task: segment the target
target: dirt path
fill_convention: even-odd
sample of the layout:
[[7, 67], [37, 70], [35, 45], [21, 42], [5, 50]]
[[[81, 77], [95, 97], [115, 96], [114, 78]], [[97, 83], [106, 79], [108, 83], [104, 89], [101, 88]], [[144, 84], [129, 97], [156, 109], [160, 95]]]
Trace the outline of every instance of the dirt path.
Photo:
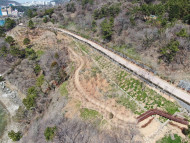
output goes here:
[[72, 54], [73, 55], [77, 58], [79, 65], [79, 66], [76, 70], [74, 75], [74, 79], [75, 85], [77, 89], [80, 93], [86, 100], [90, 102], [94, 105], [108, 112], [113, 114], [116, 118], [127, 123], [136, 123], [136, 120], [131, 116], [130, 112], [126, 113], [127, 114], [123, 113], [123, 114], [119, 112], [118, 113], [119, 109], [116, 107], [111, 107], [108, 105], [97, 99], [91, 95], [88, 95], [88, 94], [84, 89], [81, 84], [79, 78], [80, 80], [79, 76], [80, 76], [79, 74], [85, 64], [84, 60], [78, 55], [70, 48], [69, 50]]
[[157, 76], [153, 74], [131, 62], [112, 52], [113, 51], [108, 50], [100, 45], [90, 40], [84, 38], [67, 30], [58, 28], [51, 28], [54, 29], [69, 35], [90, 45], [103, 53], [115, 61], [129, 69], [133, 71], [133, 72], [147, 80], [156, 85], [165, 91], [169, 92], [170, 93], [182, 101], [184, 101], [188, 104], [190, 104], [190, 98], [189, 94], [181, 89], [176, 87], [176, 86], [169, 83]]

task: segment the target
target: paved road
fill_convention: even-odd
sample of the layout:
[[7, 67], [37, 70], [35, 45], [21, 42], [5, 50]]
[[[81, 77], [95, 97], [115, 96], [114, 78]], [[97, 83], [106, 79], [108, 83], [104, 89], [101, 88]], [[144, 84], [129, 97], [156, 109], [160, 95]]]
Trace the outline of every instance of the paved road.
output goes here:
[[181, 89], [169, 83], [155, 75], [140, 67], [134, 64], [118, 55], [104, 48], [98, 44], [82, 37], [71, 32], [63, 29], [57, 28], [53, 28], [56, 30], [60, 31], [73, 37], [90, 45], [96, 49], [100, 51], [114, 60], [120, 64], [131, 70], [140, 76], [148, 80], [154, 84], [158, 86], [164, 90], [172, 94], [179, 99], [185, 102], [189, 105], [190, 105], [190, 94], [189, 94]]

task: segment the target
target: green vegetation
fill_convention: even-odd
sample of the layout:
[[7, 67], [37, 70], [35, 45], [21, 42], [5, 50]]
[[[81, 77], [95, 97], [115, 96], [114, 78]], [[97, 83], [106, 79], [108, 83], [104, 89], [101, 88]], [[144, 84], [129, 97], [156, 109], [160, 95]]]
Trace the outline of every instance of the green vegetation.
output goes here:
[[174, 134], [174, 138], [175, 138], [173, 141], [170, 135], [165, 136], [165, 137], [155, 143], [181, 143], [182, 142], [181, 137], [176, 134]]
[[132, 44], [128, 44], [126, 45], [116, 46], [112, 47], [113, 49], [131, 58], [136, 60], [140, 60], [140, 56], [137, 52], [135, 48], [133, 48]]
[[28, 24], [28, 26], [31, 30], [32, 29], [34, 28], [34, 24], [32, 20], [30, 20]]
[[36, 11], [38, 10], [34, 9], [28, 9], [28, 12], [27, 10], [26, 14], [29, 18], [33, 18], [33, 17], [37, 16], [37, 12]]
[[44, 82], [44, 75], [40, 75], [37, 79], [36, 81], [36, 85], [37, 87], [41, 87]]
[[78, 42], [80, 49], [81, 47], [82, 51], [86, 52], [84, 53], [89, 53], [89, 52], [85, 44], [79, 43]]
[[114, 4], [112, 5], [108, 6], [110, 5], [105, 5], [100, 8], [102, 9], [99, 9], [95, 10], [93, 15], [95, 20], [100, 19], [104, 17], [114, 17], [118, 15], [120, 11], [120, 4]]
[[40, 58], [44, 53], [44, 51], [40, 50], [36, 51], [36, 53], [37, 59], [41, 59]]
[[138, 105], [132, 100], [129, 99], [131, 98], [127, 97], [121, 96], [123, 97], [118, 97], [116, 101], [118, 102], [116, 103], [123, 105], [125, 107], [127, 108], [125, 109], [129, 109], [134, 113], [140, 115], [145, 111], [139, 109]]
[[72, 12], [73, 14], [76, 10], [75, 3], [68, 3], [66, 6], [66, 8], [67, 12]]
[[97, 112], [97, 111], [85, 108], [84, 108], [80, 110], [80, 114], [81, 118], [83, 118], [85, 120], [90, 120], [95, 119], [99, 116], [100, 116], [99, 112]]
[[176, 54], [179, 50], [179, 42], [174, 40], [171, 40], [169, 44], [166, 46], [162, 48], [161, 48], [160, 52], [161, 54], [161, 59], [162, 57], [164, 61], [170, 63], [172, 61]]
[[44, 132], [44, 135], [47, 141], [49, 141], [53, 140], [54, 137], [57, 129], [56, 125], [55, 127], [47, 127]]
[[14, 45], [15, 43], [15, 41], [13, 37], [11, 36], [7, 36], [5, 39], [5, 41], [11, 45]]
[[29, 45], [30, 43], [30, 39], [29, 38], [25, 38], [23, 41], [24, 46], [25, 45]]
[[11, 140], [12, 138], [12, 141], [19, 141], [22, 137], [22, 133], [20, 132], [14, 132], [12, 129], [9, 133], [8, 131], [8, 135]]
[[54, 8], [49, 8], [51, 9], [46, 9], [44, 15], [48, 15], [51, 19], [51, 17], [54, 12]]
[[5, 31], [4, 27], [0, 26], [0, 37], [5, 37], [6, 33], [5, 35]]
[[7, 47], [4, 45], [0, 48], [0, 56], [5, 57], [7, 56], [8, 52], [9, 52]]
[[88, 4], [93, 5], [94, 0], [82, 0], [82, 5], [83, 7]]
[[110, 18], [110, 20], [105, 19], [101, 24], [101, 29], [104, 41], [105, 40], [111, 40], [112, 35], [113, 33], [114, 19], [112, 18]]
[[36, 64], [35, 68], [34, 66], [34, 71], [37, 76], [40, 72], [41, 70], [41, 68], [39, 64]]
[[158, 4], [154, 4], [148, 3], [150, 4], [144, 4], [141, 6], [140, 6], [138, 10], [142, 12], [142, 14], [147, 15], [147, 16], [154, 15], [162, 17], [164, 17], [165, 14], [168, 13], [167, 21], [171, 21], [169, 22], [176, 20], [184, 20], [182, 21], [189, 24], [190, 20], [190, 14], [189, 16], [190, 10], [190, 1], [188, 0], [162, 0], [162, 3]]
[[48, 22], [48, 17], [44, 17], [43, 22], [46, 23]]
[[92, 22], [92, 31], [95, 32], [98, 30], [96, 29], [97, 27], [96, 21], [94, 19]]
[[182, 28], [184, 29], [182, 29], [177, 33], [176, 34], [177, 36], [182, 37], [189, 37], [187, 33], [186, 29]]
[[34, 88], [36, 87], [32, 87], [28, 89], [27, 96], [24, 100], [23, 98], [23, 103], [26, 107], [28, 110], [33, 107], [35, 107], [36, 103], [36, 100], [35, 102], [38, 93], [36, 89]]
[[8, 18], [5, 20], [5, 25], [4, 26], [6, 30], [10, 30], [16, 26], [16, 24], [15, 20]]
[[60, 87], [60, 92], [62, 96], [67, 96], [68, 94], [67, 86], [67, 82], [64, 82]]
[[190, 125], [188, 125], [188, 129], [185, 129], [182, 131], [184, 135], [189, 136], [190, 136]]
[[[179, 111], [178, 108], [179, 107], [172, 102], [167, 100], [163, 97], [160, 95], [155, 91], [145, 86], [144, 83], [143, 83], [138, 80], [133, 78], [126, 73], [128, 72], [122, 71], [117, 75], [117, 84], [126, 92], [132, 97], [136, 100], [140, 102], [145, 104], [144, 108], [145, 108], [148, 110], [153, 109], [157, 107], [159, 107], [166, 111], [170, 114], [174, 114], [177, 111]], [[118, 102], [124, 104], [122, 100], [124, 100], [122, 97], [120, 101], [119, 99]], [[128, 106], [127, 104], [126, 106]]]
[[4, 79], [1, 75], [0, 78], [0, 82], [4, 81]]
[[37, 57], [37, 55], [35, 51], [31, 48], [25, 48], [26, 57], [30, 59], [31, 60], [35, 60]]

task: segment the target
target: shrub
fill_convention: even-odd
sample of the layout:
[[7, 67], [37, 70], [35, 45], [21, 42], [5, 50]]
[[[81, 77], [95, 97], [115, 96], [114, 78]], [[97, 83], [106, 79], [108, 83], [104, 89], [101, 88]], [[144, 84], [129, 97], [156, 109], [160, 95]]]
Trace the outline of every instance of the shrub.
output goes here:
[[36, 82], [36, 86], [41, 87], [44, 82], [44, 75], [42, 75], [38, 77]]
[[71, 12], [74, 13], [76, 11], [75, 4], [76, 3], [68, 3], [66, 6], [66, 8], [67, 12]]
[[2, 56], [6, 57], [8, 53], [8, 50], [6, 46], [4, 45], [3, 45], [0, 50], [0, 56]]
[[28, 26], [31, 30], [32, 29], [34, 28], [34, 24], [32, 20], [30, 20], [28, 24]]
[[56, 59], [59, 59], [59, 54], [56, 52], [54, 56]]
[[36, 100], [37, 95], [30, 94], [32, 95], [28, 95], [24, 100], [23, 98], [23, 103], [28, 110], [33, 107], [35, 107], [36, 103], [35, 98]]
[[37, 96], [37, 92], [38, 93], [36, 89], [34, 88], [36, 87], [30, 87], [27, 92], [27, 95], [31, 95], [32, 94]]
[[188, 125], [188, 129], [184, 129], [183, 128], [182, 133], [187, 136], [188, 135], [190, 135], [190, 125]]
[[53, 68], [59, 64], [55, 61], [53, 63], [52, 61], [51, 68]]
[[38, 75], [41, 70], [41, 69], [40, 65], [36, 64], [36, 66], [34, 68], [35, 73]]
[[95, 32], [96, 32], [96, 29], [97, 25], [95, 20], [93, 20], [92, 23], [92, 31]]
[[48, 9], [46, 9], [44, 14], [47, 15], [49, 15], [50, 19], [53, 13], [54, 13], [54, 9], [52, 8]]
[[103, 39], [107, 40], [111, 40], [112, 35], [113, 33], [113, 29], [112, 31], [113, 27], [113, 18], [110, 18], [109, 22], [106, 18], [101, 24], [101, 30], [103, 35]]
[[118, 15], [120, 11], [120, 5], [119, 4], [115, 4], [110, 6], [109, 5], [105, 5], [100, 8], [102, 9], [99, 9], [95, 10], [93, 15], [94, 17], [94, 19], [100, 19], [104, 17], [108, 17], [109, 16], [114, 17]]
[[28, 89], [27, 96], [24, 100], [23, 98], [23, 103], [28, 110], [33, 107], [35, 107], [36, 103], [36, 100], [35, 102], [37, 95], [37, 89], [36, 91], [35, 87], [32, 87]]
[[47, 141], [53, 140], [54, 137], [57, 129], [56, 126], [54, 127], [47, 127], [44, 132], [44, 135]]
[[9, 30], [15, 27], [16, 25], [16, 24], [15, 20], [13, 20], [9, 18], [8, 17], [5, 21], [5, 25], [4, 26], [6, 30]]
[[36, 16], [37, 14], [36, 9], [28, 9], [28, 12], [27, 10], [26, 15], [30, 18], [32, 18]]
[[18, 47], [14, 46], [11, 46], [10, 49], [10, 54], [13, 56], [19, 56], [20, 55], [20, 51]]
[[46, 17], [44, 17], [43, 22], [46, 23], [48, 22], [48, 18]]
[[5, 41], [11, 45], [14, 45], [15, 43], [15, 41], [13, 37], [11, 36], [7, 36], [5, 39]]
[[180, 32], [176, 33], [177, 36], [182, 37], [188, 37], [188, 35], [186, 31], [187, 30], [183, 28], [183, 29], [180, 30]]
[[0, 78], [0, 82], [4, 81], [4, 79], [1, 75]]
[[5, 37], [5, 31], [4, 27], [0, 26], [0, 37]]
[[29, 38], [25, 38], [23, 41], [23, 44], [26, 45], [30, 44], [30, 39]]
[[190, 26], [190, 14], [189, 14], [185, 16], [184, 15], [183, 22], [189, 24]]
[[27, 57], [31, 60], [35, 60], [37, 58], [37, 54], [36, 53], [33, 49], [29, 48], [27, 48], [25, 49], [26, 53], [26, 57]]
[[88, 5], [88, 3], [92, 5], [94, 1], [92, 0], [82, 0], [82, 4], [83, 8], [87, 3]]
[[22, 137], [22, 133], [20, 132], [14, 132], [12, 129], [9, 133], [8, 131], [8, 135], [11, 140], [12, 138], [12, 141], [19, 141]]
[[178, 50], [179, 52], [179, 42], [174, 40], [172, 40], [169, 44], [161, 49], [160, 52], [162, 55], [161, 57], [163, 57], [165, 61], [170, 63], [173, 59], [175, 56], [177, 52]]

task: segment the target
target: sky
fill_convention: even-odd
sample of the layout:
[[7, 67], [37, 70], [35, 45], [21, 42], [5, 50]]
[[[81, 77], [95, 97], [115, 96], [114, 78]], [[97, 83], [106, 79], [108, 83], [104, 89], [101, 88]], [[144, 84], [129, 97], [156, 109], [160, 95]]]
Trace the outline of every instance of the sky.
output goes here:
[[[34, 1], [34, 0], [13, 0], [19, 2], [20, 3], [29, 2]], [[49, 0], [41, 0], [42, 1], [51, 1]], [[38, 0], [36, 0], [35, 1], [40, 1]]]

